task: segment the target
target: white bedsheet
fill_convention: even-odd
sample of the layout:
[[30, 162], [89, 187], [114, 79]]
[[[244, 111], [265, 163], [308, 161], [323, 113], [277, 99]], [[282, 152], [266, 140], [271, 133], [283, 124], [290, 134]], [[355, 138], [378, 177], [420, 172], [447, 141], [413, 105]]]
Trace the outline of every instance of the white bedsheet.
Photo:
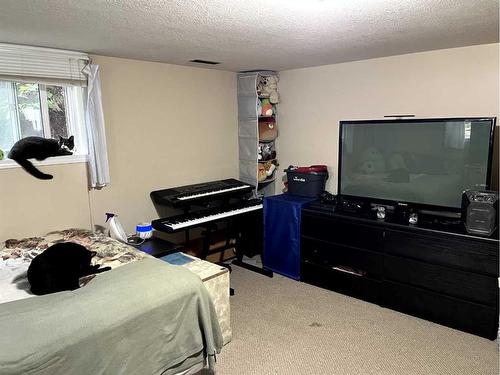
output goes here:
[[30, 286], [27, 277], [27, 270], [29, 266], [29, 263], [19, 257], [18, 259], [14, 259], [0, 260], [0, 303], [3, 303], [36, 296], [30, 292]]

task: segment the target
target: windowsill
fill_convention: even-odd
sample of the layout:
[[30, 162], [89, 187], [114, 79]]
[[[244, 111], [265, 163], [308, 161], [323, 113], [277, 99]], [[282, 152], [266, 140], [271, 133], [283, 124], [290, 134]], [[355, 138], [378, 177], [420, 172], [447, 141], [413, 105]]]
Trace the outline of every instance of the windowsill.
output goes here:
[[[60, 156], [48, 158], [42, 161], [38, 161], [31, 159], [29, 160], [36, 166], [55, 165], [68, 164], [83, 163], [88, 161], [88, 155], [69, 155], [67, 156]], [[20, 168], [20, 165], [14, 161], [10, 159], [6, 159], [4, 160], [0, 160], [0, 169]]]

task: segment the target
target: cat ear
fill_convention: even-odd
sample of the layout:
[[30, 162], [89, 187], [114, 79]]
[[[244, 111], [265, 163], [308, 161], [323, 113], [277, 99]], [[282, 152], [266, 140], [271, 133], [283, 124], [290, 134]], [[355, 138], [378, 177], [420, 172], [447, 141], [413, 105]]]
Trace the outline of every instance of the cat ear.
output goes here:
[[74, 136], [72, 135], [67, 139], [71, 142], [75, 141], [74, 140]]

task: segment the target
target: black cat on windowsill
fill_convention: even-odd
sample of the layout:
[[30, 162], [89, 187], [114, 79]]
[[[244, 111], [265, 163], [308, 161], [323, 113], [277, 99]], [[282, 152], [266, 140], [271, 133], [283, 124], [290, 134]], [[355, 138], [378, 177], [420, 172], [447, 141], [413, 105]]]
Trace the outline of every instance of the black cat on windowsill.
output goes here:
[[20, 140], [14, 144], [8, 155], [9, 158], [15, 161], [27, 172], [36, 178], [45, 180], [52, 179], [52, 175], [43, 173], [34, 166], [28, 159], [35, 159], [40, 161], [50, 157], [68, 155], [72, 155], [71, 151], [74, 147], [74, 139], [73, 135], [68, 138], [59, 137], [59, 140], [53, 139], [49, 139], [40, 137], [30, 136]]

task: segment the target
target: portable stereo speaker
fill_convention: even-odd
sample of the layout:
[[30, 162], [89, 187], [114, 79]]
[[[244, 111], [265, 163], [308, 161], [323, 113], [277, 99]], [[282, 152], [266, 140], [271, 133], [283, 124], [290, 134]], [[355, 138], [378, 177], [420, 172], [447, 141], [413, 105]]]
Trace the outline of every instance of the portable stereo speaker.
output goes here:
[[482, 191], [466, 190], [462, 196], [462, 219], [468, 233], [489, 236], [496, 230], [497, 226], [498, 198], [498, 192], [490, 191]]

